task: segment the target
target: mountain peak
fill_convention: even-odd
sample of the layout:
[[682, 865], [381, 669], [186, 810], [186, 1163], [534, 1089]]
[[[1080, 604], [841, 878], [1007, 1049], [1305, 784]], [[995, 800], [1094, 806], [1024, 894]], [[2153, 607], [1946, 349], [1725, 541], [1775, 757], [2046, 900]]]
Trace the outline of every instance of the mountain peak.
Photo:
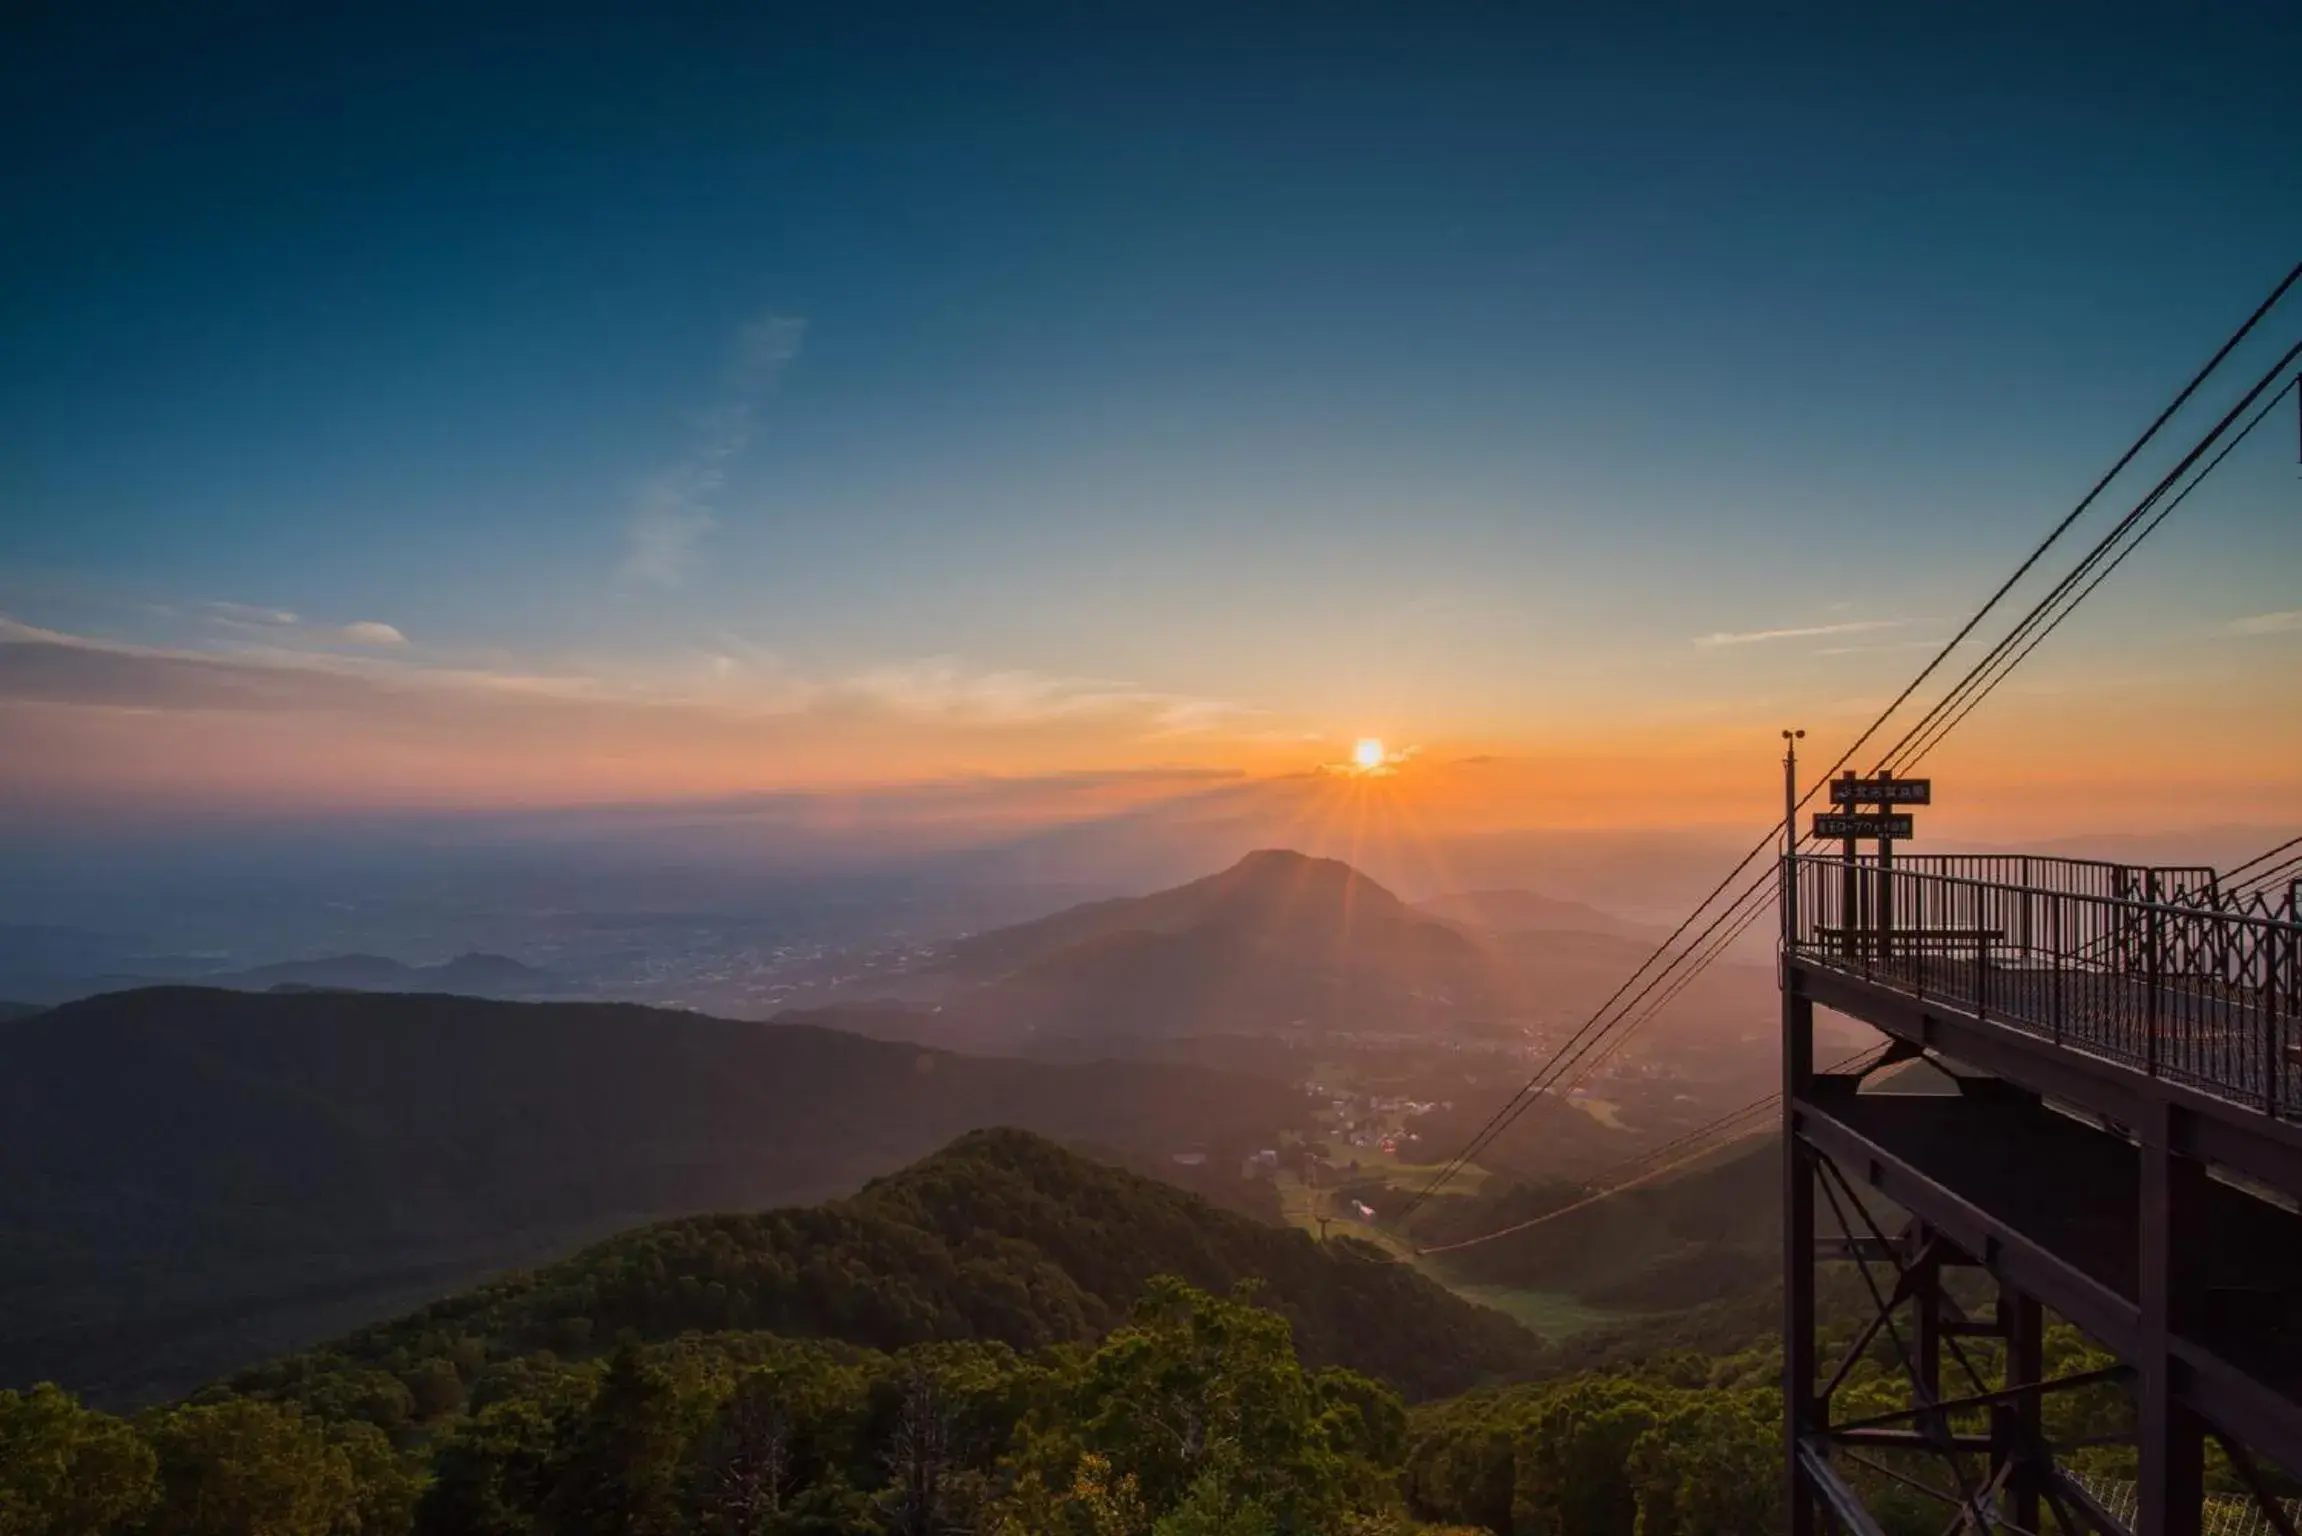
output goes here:
[[1270, 847], [1251, 851], [1240, 858], [1231, 868], [1231, 872], [1254, 871], [1333, 871], [1366, 878], [1345, 861], [1329, 857], [1309, 855], [1294, 849], [1279, 847]]
[[1437, 1015], [1485, 997], [1492, 977], [1488, 959], [1462, 930], [1415, 912], [1390, 891], [1342, 860], [1265, 847], [1215, 874], [1149, 895], [1090, 903], [1030, 923], [977, 936], [956, 949], [952, 972], [990, 984], [984, 992], [954, 999], [954, 1013], [983, 1021], [991, 1037], [1012, 1043], [1034, 1037], [1258, 1033], [1291, 1028], [1418, 1030]]
[[1342, 859], [1307, 854], [1294, 849], [1276, 847], [1253, 850], [1210, 880], [1221, 884], [1286, 882], [1296, 890], [1313, 887], [1356, 888], [1396, 899], [1383, 885]]

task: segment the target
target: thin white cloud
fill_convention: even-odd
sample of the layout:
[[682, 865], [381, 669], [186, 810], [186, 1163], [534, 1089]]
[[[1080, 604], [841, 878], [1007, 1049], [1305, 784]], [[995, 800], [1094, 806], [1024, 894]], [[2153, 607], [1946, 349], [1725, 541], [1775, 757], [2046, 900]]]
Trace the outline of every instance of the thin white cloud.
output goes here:
[[2256, 636], [2302, 632], [2302, 609], [2271, 612], [2243, 617], [2231, 621], [2224, 626], [2224, 633], [2239, 636]]
[[1199, 734], [1219, 730], [1266, 712], [1253, 707], [1215, 699], [1175, 698], [1158, 708], [1153, 717], [1154, 736], [1175, 736]]
[[215, 622], [226, 625], [274, 628], [297, 626], [301, 621], [297, 614], [287, 610], [227, 601], [210, 601], [203, 606]]
[[[45, 629], [0, 614], [0, 647], [21, 647], [8, 661], [20, 669], [32, 653], [74, 652], [144, 666], [143, 677], [196, 675], [210, 678], [302, 675], [358, 681], [398, 691], [423, 690], [520, 694], [576, 700], [611, 696], [596, 679], [572, 674], [534, 674], [456, 666], [419, 665], [400, 659], [281, 645], [245, 644], [178, 646], [142, 644]], [[344, 638], [341, 630], [304, 631], [325, 638]], [[9, 695], [6, 685], [0, 683], [0, 698]]]
[[665, 587], [678, 585], [687, 572], [694, 547], [718, 521], [707, 500], [725, 478], [716, 472], [701, 474], [683, 468], [660, 475], [639, 493], [627, 529], [628, 545], [624, 575], [644, 582]]
[[0, 643], [40, 644], [92, 649], [109, 649], [113, 648], [101, 642], [28, 624], [4, 615], [0, 615]]
[[834, 686], [833, 692], [908, 713], [1007, 721], [1044, 720], [1087, 712], [1136, 695], [1123, 684], [1099, 679], [1065, 678], [1023, 669], [976, 671], [950, 656], [934, 656], [867, 669]]
[[1693, 642], [1698, 648], [1713, 648], [1785, 640], [1877, 631], [1899, 627], [1911, 621], [1903, 619], [1849, 621], [1828, 624], [1736, 632], [1718, 632], [1696, 637]]
[[[732, 648], [689, 657], [677, 673], [574, 668], [556, 673], [524, 672], [508, 657], [489, 667], [441, 662], [400, 654], [397, 628], [367, 620], [375, 632], [362, 651], [234, 642], [182, 647], [137, 644], [47, 630], [0, 614], [0, 705], [13, 699], [157, 709], [316, 708], [360, 700], [440, 698], [520, 699], [609, 708], [682, 708], [746, 720], [867, 713], [973, 728], [1017, 728], [1085, 721], [1155, 739], [1223, 731], [1265, 714], [1251, 706], [1144, 688], [1112, 679], [1060, 676], [1021, 669], [979, 670], [949, 655], [930, 657], [839, 675], [801, 675], [763, 651], [750, 658]], [[360, 624], [295, 632], [339, 642]]]
[[1020, 669], [978, 671], [949, 656], [934, 656], [870, 669], [812, 691], [817, 698], [863, 702], [899, 713], [991, 724], [1031, 724], [1093, 716], [1142, 718], [1152, 737], [1194, 734], [1220, 728], [1224, 723], [1263, 713], [1249, 706], [1144, 688], [1122, 680], [1054, 675]]
[[287, 609], [212, 600], [199, 606], [210, 623], [226, 631], [250, 637], [243, 645], [261, 649], [289, 642], [289, 638], [323, 645], [347, 642], [367, 646], [406, 646], [408, 637], [394, 625], [372, 619], [339, 624], [309, 619]]
[[[1898, 641], [1825, 647], [1817, 648], [1812, 654], [1822, 656], [1931, 650], [1940, 650], [1946, 643], [1940, 639], [1912, 639]], [[1961, 646], [1969, 646], [1978, 643], [1971, 638], [1957, 643]]]
[[703, 419], [689, 453], [651, 478], [637, 494], [627, 525], [627, 550], [622, 572], [628, 578], [664, 588], [679, 585], [691, 566], [696, 547], [718, 522], [714, 499], [725, 483], [728, 466], [743, 454], [752, 439], [756, 404], [776, 388], [785, 369], [801, 354], [807, 322], [802, 318], [768, 314], [746, 323], [737, 332], [727, 394]]

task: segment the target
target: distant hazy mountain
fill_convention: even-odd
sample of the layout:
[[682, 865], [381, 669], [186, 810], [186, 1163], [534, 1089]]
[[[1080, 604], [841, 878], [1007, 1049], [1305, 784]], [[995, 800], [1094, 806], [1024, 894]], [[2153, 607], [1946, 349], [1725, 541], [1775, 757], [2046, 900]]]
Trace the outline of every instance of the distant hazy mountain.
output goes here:
[[977, 989], [948, 1002], [946, 1011], [996, 1042], [1075, 1034], [1122, 1036], [1265, 1032], [1296, 1027], [1379, 1029], [1428, 1027], [1442, 1016], [1492, 1007], [1499, 996], [1496, 958], [1463, 930], [1418, 913], [1347, 863], [1264, 849], [1215, 875], [1147, 896], [1089, 903], [1041, 920], [977, 936], [957, 947], [948, 972]]
[[[1500, 931], [1415, 908], [1344, 862], [1264, 849], [1213, 876], [1145, 896], [1088, 903], [1040, 920], [982, 934], [958, 945], [943, 974], [950, 986], [930, 1037], [997, 1049], [1040, 1049], [1056, 1042], [1309, 1030], [1413, 1034], [1556, 1020], [1600, 1003], [1649, 956], [1652, 941], [1604, 929], [1629, 926], [1590, 909], [1511, 891], [1455, 898], [1451, 911], [1473, 902], [1510, 912], [1559, 911], [1605, 927]], [[1679, 1016], [1763, 1021], [1772, 979], [1750, 967], [1726, 964], [1691, 990]]]
[[1661, 934], [1582, 902], [1552, 898], [1522, 888], [1458, 892], [1416, 902], [1416, 910], [1436, 918], [1502, 933], [1537, 932], [1581, 932], [1630, 938], [1645, 937], [1651, 941]]
[[692, 1210], [749, 1208], [844, 1193], [974, 1127], [1006, 1124], [1163, 1155], [1179, 1145], [1236, 1151], [1264, 1144], [1300, 1110], [1300, 1097], [1274, 1083], [1152, 1063], [1062, 1065], [956, 1056], [835, 1033], [611, 1004], [514, 1004], [445, 996], [159, 988], [97, 996], [0, 1026], [0, 1387], [47, 1377], [113, 1394], [189, 1381], [406, 1307], [507, 1263], [533, 1261], [636, 1221]]
[[77, 928], [45, 924], [0, 923], [0, 995], [35, 1003], [51, 1003], [99, 989], [89, 978], [104, 973], [122, 973], [135, 968], [144, 945], [139, 940]]
[[1340, 860], [1309, 857], [1291, 850], [1269, 849], [1251, 853], [1220, 873], [1147, 896], [1087, 903], [1039, 920], [982, 934], [956, 947], [954, 968], [978, 976], [1008, 975], [1084, 944], [1128, 934], [1178, 935], [1211, 927], [1225, 927], [1256, 947], [1334, 961], [1371, 951], [1388, 960], [1462, 962], [1474, 953], [1456, 933], [1419, 915], [1386, 889]]
[[559, 989], [559, 981], [548, 972], [501, 955], [472, 952], [436, 965], [409, 965], [380, 955], [354, 954], [279, 963], [197, 977], [198, 985], [243, 990], [286, 988], [452, 993], [466, 996], [512, 998], [540, 996]]

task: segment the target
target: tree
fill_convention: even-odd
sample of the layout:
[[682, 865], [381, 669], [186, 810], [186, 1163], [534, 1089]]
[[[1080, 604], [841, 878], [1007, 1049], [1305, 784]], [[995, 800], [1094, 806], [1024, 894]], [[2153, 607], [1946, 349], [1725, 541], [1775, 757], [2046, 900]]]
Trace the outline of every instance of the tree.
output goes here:
[[295, 1409], [244, 1396], [185, 1406], [160, 1413], [148, 1422], [147, 1434], [156, 1455], [164, 1500], [147, 1527], [150, 1536], [326, 1536], [360, 1529], [361, 1500], [349, 1456], [330, 1442], [325, 1426]]
[[70, 1394], [49, 1382], [25, 1392], [0, 1391], [0, 1536], [95, 1536], [142, 1516], [157, 1500], [156, 1458], [150, 1448], [123, 1421], [81, 1406]]
[[1534, 1416], [1519, 1446], [1511, 1529], [1520, 1536], [1634, 1536], [1638, 1517], [1637, 1495], [1629, 1471], [1632, 1450], [1656, 1420], [1655, 1389], [1624, 1378], [1580, 1377], [1549, 1394]]
[[1257, 1505], [1285, 1531], [1329, 1530], [1347, 1507], [1388, 1495], [1389, 1467], [1363, 1479], [1353, 1475], [1353, 1453], [1397, 1456], [1403, 1415], [1395, 1396], [1364, 1378], [1342, 1374], [1319, 1386], [1300, 1366], [1287, 1322], [1239, 1297], [1212, 1297], [1168, 1276], [1152, 1281], [1131, 1322], [1089, 1357], [1070, 1417], [1080, 1444], [1134, 1477], [1148, 1508], [1163, 1515], [1194, 1499], [1198, 1513]]
[[1209, 1476], [1194, 1484], [1180, 1503], [1155, 1523], [1151, 1536], [1276, 1536], [1279, 1527], [1270, 1512], [1257, 1502], [1239, 1500], [1217, 1479]]
[[950, 1491], [947, 1485], [954, 1468], [950, 1420], [931, 1376], [918, 1370], [907, 1380], [899, 1411], [884, 1454], [889, 1481], [883, 1500], [893, 1536], [940, 1536], [949, 1528]]
[[740, 1387], [720, 1413], [707, 1446], [698, 1499], [699, 1511], [707, 1528], [734, 1536], [753, 1536], [771, 1516], [779, 1514], [792, 1487], [794, 1451], [791, 1418], [771, 1380], [759, 1379]]
[[1637, 1536], [1765, 1536], [1783, 1528], [1779, 1395], [1762, 1392], [1736, 1394], [1699, 1391], [1678, 1393], [1633, 1449], [1630, 1468], [1638, 1499]]
[[331, 1427], [329, 1434], [330, 1444], [344, 1459], [351, 1478], [354, 1495], [351, 1525], [338, 1531], [341, 1536], [406, 1536], [411, 1528], [422, 1481], [415, 1469], [396, 1452], [388, 1436], [371, 1424], [356, 1421]]
[[433, 1358], [420, 1362], [401, 1378], [409, 1395], [410, 1414], [416, 1422], [429, 1424], [459, 1411], [465, 1404], [466, 1392], [462, 1376], [453, 1362], [444, 1358]]
[[682, 1526], [679, 1490], [688, 1437], [676, 1387], [668, 1372], [649, 1361], [640, 1345], [627, 1339], [613, 1355], [595, 1398], [576, 1435], [561, 1476], [545, 1502], [545, 1526], [556, 1536], [678, 1536]]
[[991, 1536], [1146, 1536], [1152, 1523], [1132, 1474], [1116, 1474], [1110, 1462], [1100, 1455], [1088, 1452], [1077, 1459], [1069, 1488], [1060, 1494], [1049, 1491], [1038, 1469], [1026, 1472], [987, 1526]]
[[563, 1424], [547, 1405], [529, 1398], [496, 1401], [458, 1425], [433, 1453], [433, 1480], [417, 1507], [416, 1528], [420, 1536], [527, 1536], [537, 1529], [537, 1511], [556, 1480], [563, 1451]]

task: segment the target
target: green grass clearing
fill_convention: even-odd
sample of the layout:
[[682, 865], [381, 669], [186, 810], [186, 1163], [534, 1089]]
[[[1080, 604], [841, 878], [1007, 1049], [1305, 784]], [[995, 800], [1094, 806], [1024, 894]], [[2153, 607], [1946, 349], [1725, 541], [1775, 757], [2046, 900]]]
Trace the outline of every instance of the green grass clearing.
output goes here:
[[[1569, 1293], [1465, 1283], [1450, 1275], [1441, 1261], [1419, 1258], [1404, 1238], [1381, 1226], [1338, 1214], [1334, 1190], [1308, 1188], [1292, 1173], [1282, 1172], [1277, 1180], [1283, 1214], [1289, 1224], [1318, 1236], [1318, 1215], [1329, 1215], [1327, 1236], [1349, 1236], [1381, 1248], [1467, 1300], [1498, 1310], [1543, 1337], [1563, 1338], [1621, 1321], [1622, 1314], [1588, 1305]], [[1394, 1165], [1391, 1171], [1400, 1174], [1436, 1171], [1411, 1165]]]
[[1424, 1273], [1464, 1298], [1502, 1312], [1544, 1338], [1564, 1338], [1621, 1321], [1622, 1314], [1586, 1304], [1570, 1293], [1519, 1289], [1505, 1286], [1464, 1284], [1451, 1280], [1439, 1266], [1426, 1262], [1419, 1266]]

